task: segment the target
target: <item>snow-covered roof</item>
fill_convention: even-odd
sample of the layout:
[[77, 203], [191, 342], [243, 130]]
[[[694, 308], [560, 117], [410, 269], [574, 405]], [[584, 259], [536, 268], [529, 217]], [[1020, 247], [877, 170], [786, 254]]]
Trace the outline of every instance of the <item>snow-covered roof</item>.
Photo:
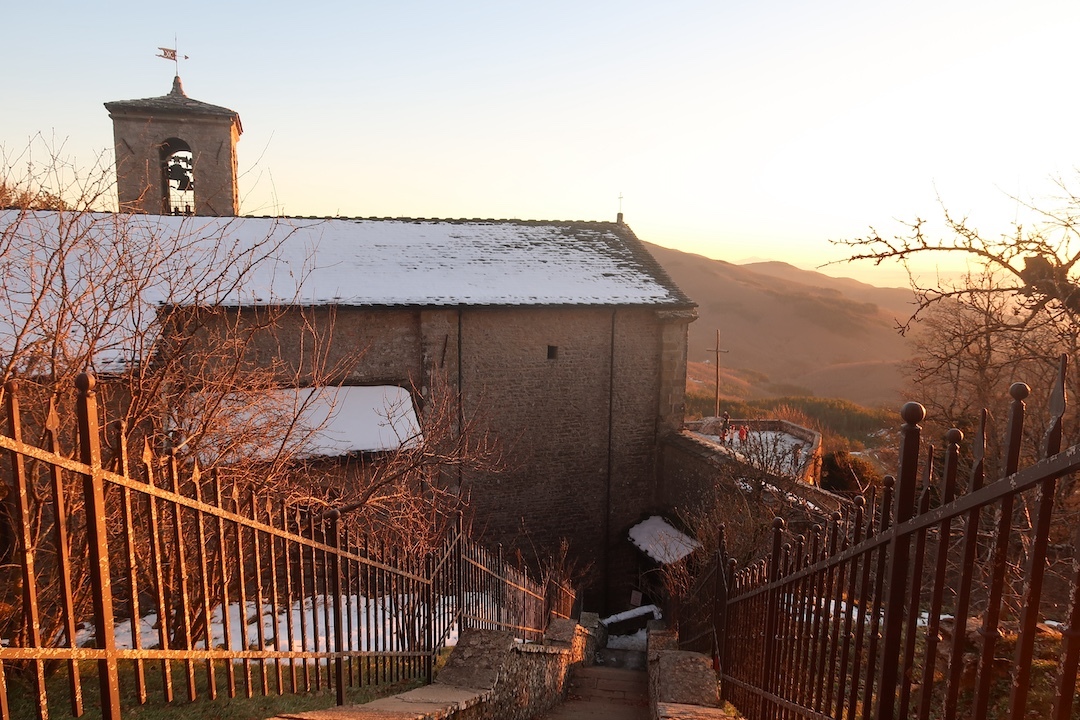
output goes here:
[[[190, 271], [220, 272], [224, 258], [249, 258], [257, 261], [238, 285], [227, 284], [216, 297], [199, 297], [198, 302], [229, 305], [298, 304], [364, 306], [488, 306], [571, 305], [693, 307], [626, 225], [607, 222], [535, 222], [531, 221], [255, 218], [222, 218], [136, 215], [88, 214], [81, 221], [91, 224], [104, 243], [121, 234], [129, 246], [143, 236], [147, 247], [153, 247], [156, 238], [184, 236], [182, 258]], [[20, 233], [54, 233], [57, 213], [41, 211], [21, 220]], [[191, 299], [169, 297], [160, 287], [146, 288], [151, 302], [185, 302]], [[0, 232], [20, 219], [16, 210], [0, 213]], [[66, 222], [81, 220], [69, 215]]]
[[65, 341], [90, 353], [96, 370], [115, 371], [141, 361], [152, 349], [154, 321], [161, 306], [286, 306], [425, 307], [632, 306], [679, 310], [693, 307], [629, 229], [621, 223], [198, 217], [40, 211], [0, 210], [0, 278], [0, 355], [56, 334], [55, 321], [62, 306], [71, 317]]
[[657, 563], [668, 564], [675, 562], [685, 557], [700, 547], [700, 543], [675, 528], [662, 517], [652, 516], [632, 527], [629, 531], [629, 537], [632, 543]]

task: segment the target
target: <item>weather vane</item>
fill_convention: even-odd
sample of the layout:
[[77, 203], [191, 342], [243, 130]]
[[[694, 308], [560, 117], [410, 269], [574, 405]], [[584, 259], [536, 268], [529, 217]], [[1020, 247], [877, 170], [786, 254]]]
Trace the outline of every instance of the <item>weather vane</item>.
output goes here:
[[175, 74], [179, 77], [179, 63], [180, 59], [187, 60], [190, 56], [178, 54], [176, 38], [174, 35], [174, 48], [159, 47], [160, 53], [156, 56], [164, 59], [173, 61], [175, 66]]

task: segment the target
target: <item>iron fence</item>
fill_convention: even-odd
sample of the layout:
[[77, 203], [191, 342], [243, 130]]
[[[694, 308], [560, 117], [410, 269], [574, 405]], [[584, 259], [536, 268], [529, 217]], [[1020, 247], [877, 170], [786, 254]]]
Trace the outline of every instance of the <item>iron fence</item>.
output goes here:
[[564, 580], [553, 578], [547, 582], [547, 604], [548, 612], [552, 618], [570, 619], [574, 616], [577, 597], [576, 590]]
[[544, 587], [529, 575], [526, 567], [513, 567], [504, 561], [501, 544], [495, 553], [472, 541], [463, 541], [460, 547], [463, 577], [461, 600], [463, 628], [510, 630], [524, 641], [540, 640], [546, 627], [547, 607]]
[[[343, 523], [338, 511], [322, 512], [244, 493], [214, 472], [205, 477], [196, 465], [182, 467], [175, 455], [160, 460], [146, 446], [134, 473], [123, 456], [117, 473], [102, 468], [94, 379], [84, 374], [77, 382], [78, 461], [67, 457], [58, 445], [59, 418], [50, 407], [42, 448], [24, 442], [16, 383], [7, 385], [8, 434], [0, 434], [10, 476], [8, 504], [14, 508], [4, 530], [13, 530], [0, 599], [0, 720], [12, 718], [9, 692], [30, 689], [37, 718], [59, 713], [80, 716], [87, 701], [100, 706], [104, 719], [120, 720], [122, 688], [140, 704], [158, 692], [166, 702], [203, 697], [295, 693], [334, 688], [339, 705], [345, 702], [345, 689], [413, 679], [430, 682], [434, 656], [461, 627], [499, 627], [519, 632], [526, 641], [540, 638], [552, 608], [543, 599], [555, 590], [491, 554], [467, 536], [460, 522], [436, 553], [417, 558]], [[97, 690], [82, 676], [92, 666]]]
[[1064, 356], [1050, 400], [1051, 419], [1042, 441], [1041, 460], [1020, 469], [1027, 385], [1013, 384], [1005, 437], [1003, 477], [995, 482], [985, 483], [986, 413], [974, 442], [965, 493], [959, 480], [961, 431], [949, 430], [940, 469], [933, 445], [927, 448], [920, 479], [920, 425], [926, 412], [915, 402], [904, 406], [898, 479], [887, 478], [881, 497], [859, 498], [846, 516], [835, 512], [826, 528], [816, 528], [809, 538], [789, 536], [781, 519], [774, 521], [771, 554], [738, 572], [719, 552], [714, 567], [713, 633], [724, 695], [749, 718], [945, 718], [1030, 717], [1035, 694], [1054, 720], [1073, 717], [1080, 652], [1080, 570], [1074, 556], [1056, 583], [1054, 603], [1046, 598], [1052, 546], [1052, 520], [1059, 479], [1080, 470], [1080, 445], [1061, 451], [1066, 360]]

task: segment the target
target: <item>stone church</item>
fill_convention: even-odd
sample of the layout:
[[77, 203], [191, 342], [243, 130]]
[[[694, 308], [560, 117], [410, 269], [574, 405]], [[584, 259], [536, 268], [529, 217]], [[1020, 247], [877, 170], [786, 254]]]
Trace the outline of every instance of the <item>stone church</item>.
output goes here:
[[[616, 222], [552, 222], [504, 220], [331, 219], [238, 217], [236, 144], [243, 129], [237, 112], [188, 98], [176, 77], [171, 92], [161, 97], [105, 103], [114, 124], [119, 200], [122, 210], [161, 216], [157, 223], [181, 223], [186, 215], [220, 217], [229, 234], [240, 243], [288, 228], [275, 261], [279, 269], [308, 262], [302, 281], [282, 284], [287, 273], [269, 269], [241, 293], [216, 301], [240, 308], [290, 302], [335, 316], [333, 340], [340, 351], [364, 350], [338, 378], [344, 386], [390, 385], [413, 390], [432, 387], [436, 374], [448, 383], [460, 417], [471, 418], [500, 441], [510, 460], [508, 473], [464, 478], [479, 527], [487, 527], [487, 541], [524, 544], [526, 557], [567, 537], [574, 555], [593, 564], [591, 602], [624, 607], [634, 580], [636, 553], [626, 538], [629, 527], [664, 505], [662, 441], [682, 427], [688, 324], [696, 317], [695, 304], [678, 289], [620, 217]], [[301, 353], [283, 343], [276, 359], [303, 373]]]

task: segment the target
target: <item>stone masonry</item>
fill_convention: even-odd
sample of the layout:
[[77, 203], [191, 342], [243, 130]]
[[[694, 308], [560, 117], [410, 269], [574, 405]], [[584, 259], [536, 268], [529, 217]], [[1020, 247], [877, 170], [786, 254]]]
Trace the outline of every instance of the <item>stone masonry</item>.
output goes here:
[[[592, 565], [591, 607], [603, 599], [602, 588], [612, 589], [612, 603], [623, 604], [636, 569], [636, 557], [625, 532], [646, 513], [657, 512], [663, 500], [658, 475], [660, 438], [677, 430], [681, 419], [686, 335], [689, 316], [639, 308], [546, 308], [542, 307], [426, 309], [312, 308], [281, 315], [273, 332], [263, 333], [251, 349], [253, 362], [263, 363], [272, 357], [284, 360], [282, 382], [317, 378], [320, 370], [310, 365], [317, 337], [332, 338], [323, 355], [323, 366], [334, 369], [332, 381], [348, 384], [395, 384], [412, 389], [420, 400], [440, 383], [461, 399], [460, 415], [498, 438], [509, 464], [502, 473], [461, 477], [463, 491], [469, 493], [478, 526], [490, 541], [521, 548], [528, 558], [535, 548], [555, 548], [563, 537], [569, 539], [574, 557]], [[319, 328], [304, 341], [305, 326]], [[246, 309], [255, 324], [259, 310]]]
[[232, 110], [187, 98], [177, 76], [169, 94], [160, 97], [105, 103], [113, 121], [118, 197], [122, 211], [158, 214], [168, 214], [161, 148], [169, 141], [181, 140], [192, 152], [195, 205], [191, 210], [198, 216], [236, 216], [239, 210], [236, 145], [242, 130], [239, 115]]

